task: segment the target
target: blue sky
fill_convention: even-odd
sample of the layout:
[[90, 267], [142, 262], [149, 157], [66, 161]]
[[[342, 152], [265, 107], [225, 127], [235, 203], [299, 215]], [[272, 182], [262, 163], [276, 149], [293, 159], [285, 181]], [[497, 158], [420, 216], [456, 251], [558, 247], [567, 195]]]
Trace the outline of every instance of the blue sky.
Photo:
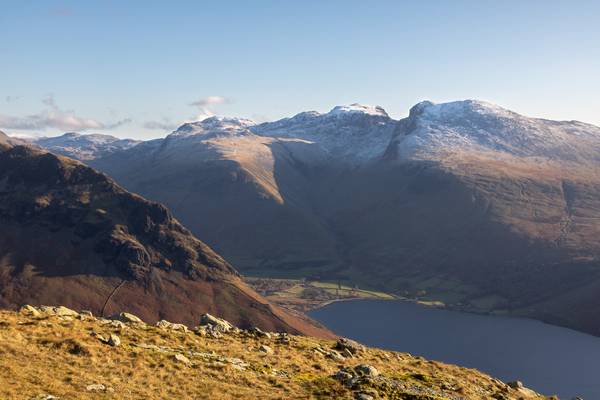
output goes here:
[[306, 110], [328, 111], [335, 105], [356, 102], [383, 106], [393, 117], [402, 118], [416, 102], [426, 99], [439, 102], [470, 98], [488, 100], [527, 115], [556, 119], [575, 119], [600, 125], [600, 1], [457, 1], [284, 1], [14, 1], [0, 0], [0, 128], [10, 134], [53, 135], [73, 129], [139, 138], [161, 137], [178, 124], [212, 113], [270, 121]]

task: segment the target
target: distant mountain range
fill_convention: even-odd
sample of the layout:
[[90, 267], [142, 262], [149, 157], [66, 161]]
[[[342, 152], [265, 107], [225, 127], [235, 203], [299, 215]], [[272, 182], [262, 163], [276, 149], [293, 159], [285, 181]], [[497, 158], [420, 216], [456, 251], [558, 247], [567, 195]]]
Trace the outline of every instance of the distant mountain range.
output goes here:
[[13, 309], [25, 304], [67, 305], [72, 308], [92, 310], [95, 314], [108, 316], [125, 309], [153, 322], [163, 319], [195, 325], [202, 314], [208, 312], [232, 319], [242, 326], [323, 336], [332, 335], [304, 317], [291, 314], [271, 305], [243, 283], [238, 274], [226, 261], [182, 226], [163, 205], [148, 201], [121, 188], [105, 175], [77, 161], [26, 146], [12, 146], [5, 135], [0, 135], [0, 266], [0, 307]]
[[328, 113], [306, 112], [274, 122], [257, 124], [245, 119], [214, 117], [198, 122], [185, 124], [167, 137], [87, 158], [88, 163], [113, 177], [130, 190], [168, 205], [182, 222], [245, 274], [285, 277], [315, 277], [381, 289], [428, 300], [439, 300], [458, 308], [525, 315], [600, 335], [600, 127], [573, 121], [553, 121], [526, 117], [486, 102], [469, 100], [440, 104], [421, 102], [411, 109], [408, 118], [393, 120], [382, 108], [361, 105], [337, 106]]
[[140, 141], [129, 139], [120, 139], [113, 136], [101, 134], [82, 134], [72, 132], [56, 137], [44, 137], [31, 139], [30, 142], [56, 153], [80, 160], [88, 160], [100, 157], [106, 156], [120, 150], [126, 150], [140, 143]]

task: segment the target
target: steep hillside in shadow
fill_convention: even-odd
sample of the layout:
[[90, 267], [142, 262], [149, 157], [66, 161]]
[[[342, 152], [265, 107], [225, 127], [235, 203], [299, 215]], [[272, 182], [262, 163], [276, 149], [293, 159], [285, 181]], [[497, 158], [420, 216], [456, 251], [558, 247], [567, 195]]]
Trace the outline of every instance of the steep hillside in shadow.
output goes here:
[[228, 318], [243, 326], [257, 325], [266, 329], [321, 335], [329, 335], [326, 331], [314, 326], [310, 321], [285, 313], [269, 304], [240, 280], [236, 271], [223, 259], [177, 222], [165, 207], [127, 192], [104, 175], [78, 162], [24, 146], [5, 147], [0, 154], [0, 306], [14, 308], [24, 303], [43, 304], [63, 304], [73, 308], [90, 310], [101, 315], [109, 315], [117, 311], [129, 310], [149, 321], [164, 319], [191, 324], [197, 323], [201, 314], [208, 312]]

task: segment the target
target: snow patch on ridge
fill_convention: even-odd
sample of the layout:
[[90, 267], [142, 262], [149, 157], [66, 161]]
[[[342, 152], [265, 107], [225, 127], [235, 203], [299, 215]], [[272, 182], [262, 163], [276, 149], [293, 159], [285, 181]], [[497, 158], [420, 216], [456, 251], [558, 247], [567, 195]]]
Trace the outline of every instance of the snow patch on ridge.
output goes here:
[[242, 118], [224, 117], [215, 116], [207, 118], [201, 121], [186, 123], [173, 132], [169, 137], [176, 138], [188, 137], [197, 135], [212, 136], [223, 134], [228, 135], [243, 135], [249, 133], [248, 128], [256, 124], [254, 121]]
[[342, 116], [348, 114], [353, 114], [357, 113], [375, 116], [390, 117], [387, 113], [382, 107], [378, 106], [362, 105], [363, 104], [354, 103], [349, 105], [343, 105], [335, 107], [327, 114], [333, 116]]
[[466, 100], [447, 103], [437, 104], [427, 101], [419, 103], [412, 108], [408, 118], [402, 121], [404, 131], [396, 137], [400, 158], [436, 159], [446, 154], [462, 151], [489, 152], [500, 152], [520, 157], [541, 157], [571, 161], [600, 161], [600, 128], [576, 122], [554, 121], [526, 117], [493, 104], [475, 100]]
[[392, 120], [380, 106], [369, 106], [354, 104], [334, 107], [330, 112], [323, 114], [313, 111], [300, 113], [290, 118], [285, 118], [277, 121], [260, 124], [250, 128], [252, 132], [258, 135], [276, 138], [303, 140], [333, 158], [350, 162], [362, 161], [376, 157], [383, 153], [391, 140], [396, 121]]

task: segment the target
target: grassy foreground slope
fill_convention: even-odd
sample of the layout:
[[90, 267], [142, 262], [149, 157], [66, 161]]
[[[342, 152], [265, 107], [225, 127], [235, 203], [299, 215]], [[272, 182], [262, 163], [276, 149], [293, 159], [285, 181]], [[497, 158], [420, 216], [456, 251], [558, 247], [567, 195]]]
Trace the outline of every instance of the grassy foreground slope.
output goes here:
[[297, 399], [324, 398], [347, 399], [415, 399], [419, 400], [464, 399], [541, 399], [545, 397], [517, 385], [508, 385], [478, 371], [427, 360], [407, 354], [362, 347], [356, 343], [238, 329], [221, 320], [211, 319], [191, 332], [181, 325], [159, 322], [160, 326], [148, 325], [142, 322], [121, 322], [136, 320], [133, 316], [121, 314], [120, 320], [110, 320], [72, 311], [63, 307], [42, 309], [29, 308], [20, 312], [0, 311], [0, 398], [7, 399]]

